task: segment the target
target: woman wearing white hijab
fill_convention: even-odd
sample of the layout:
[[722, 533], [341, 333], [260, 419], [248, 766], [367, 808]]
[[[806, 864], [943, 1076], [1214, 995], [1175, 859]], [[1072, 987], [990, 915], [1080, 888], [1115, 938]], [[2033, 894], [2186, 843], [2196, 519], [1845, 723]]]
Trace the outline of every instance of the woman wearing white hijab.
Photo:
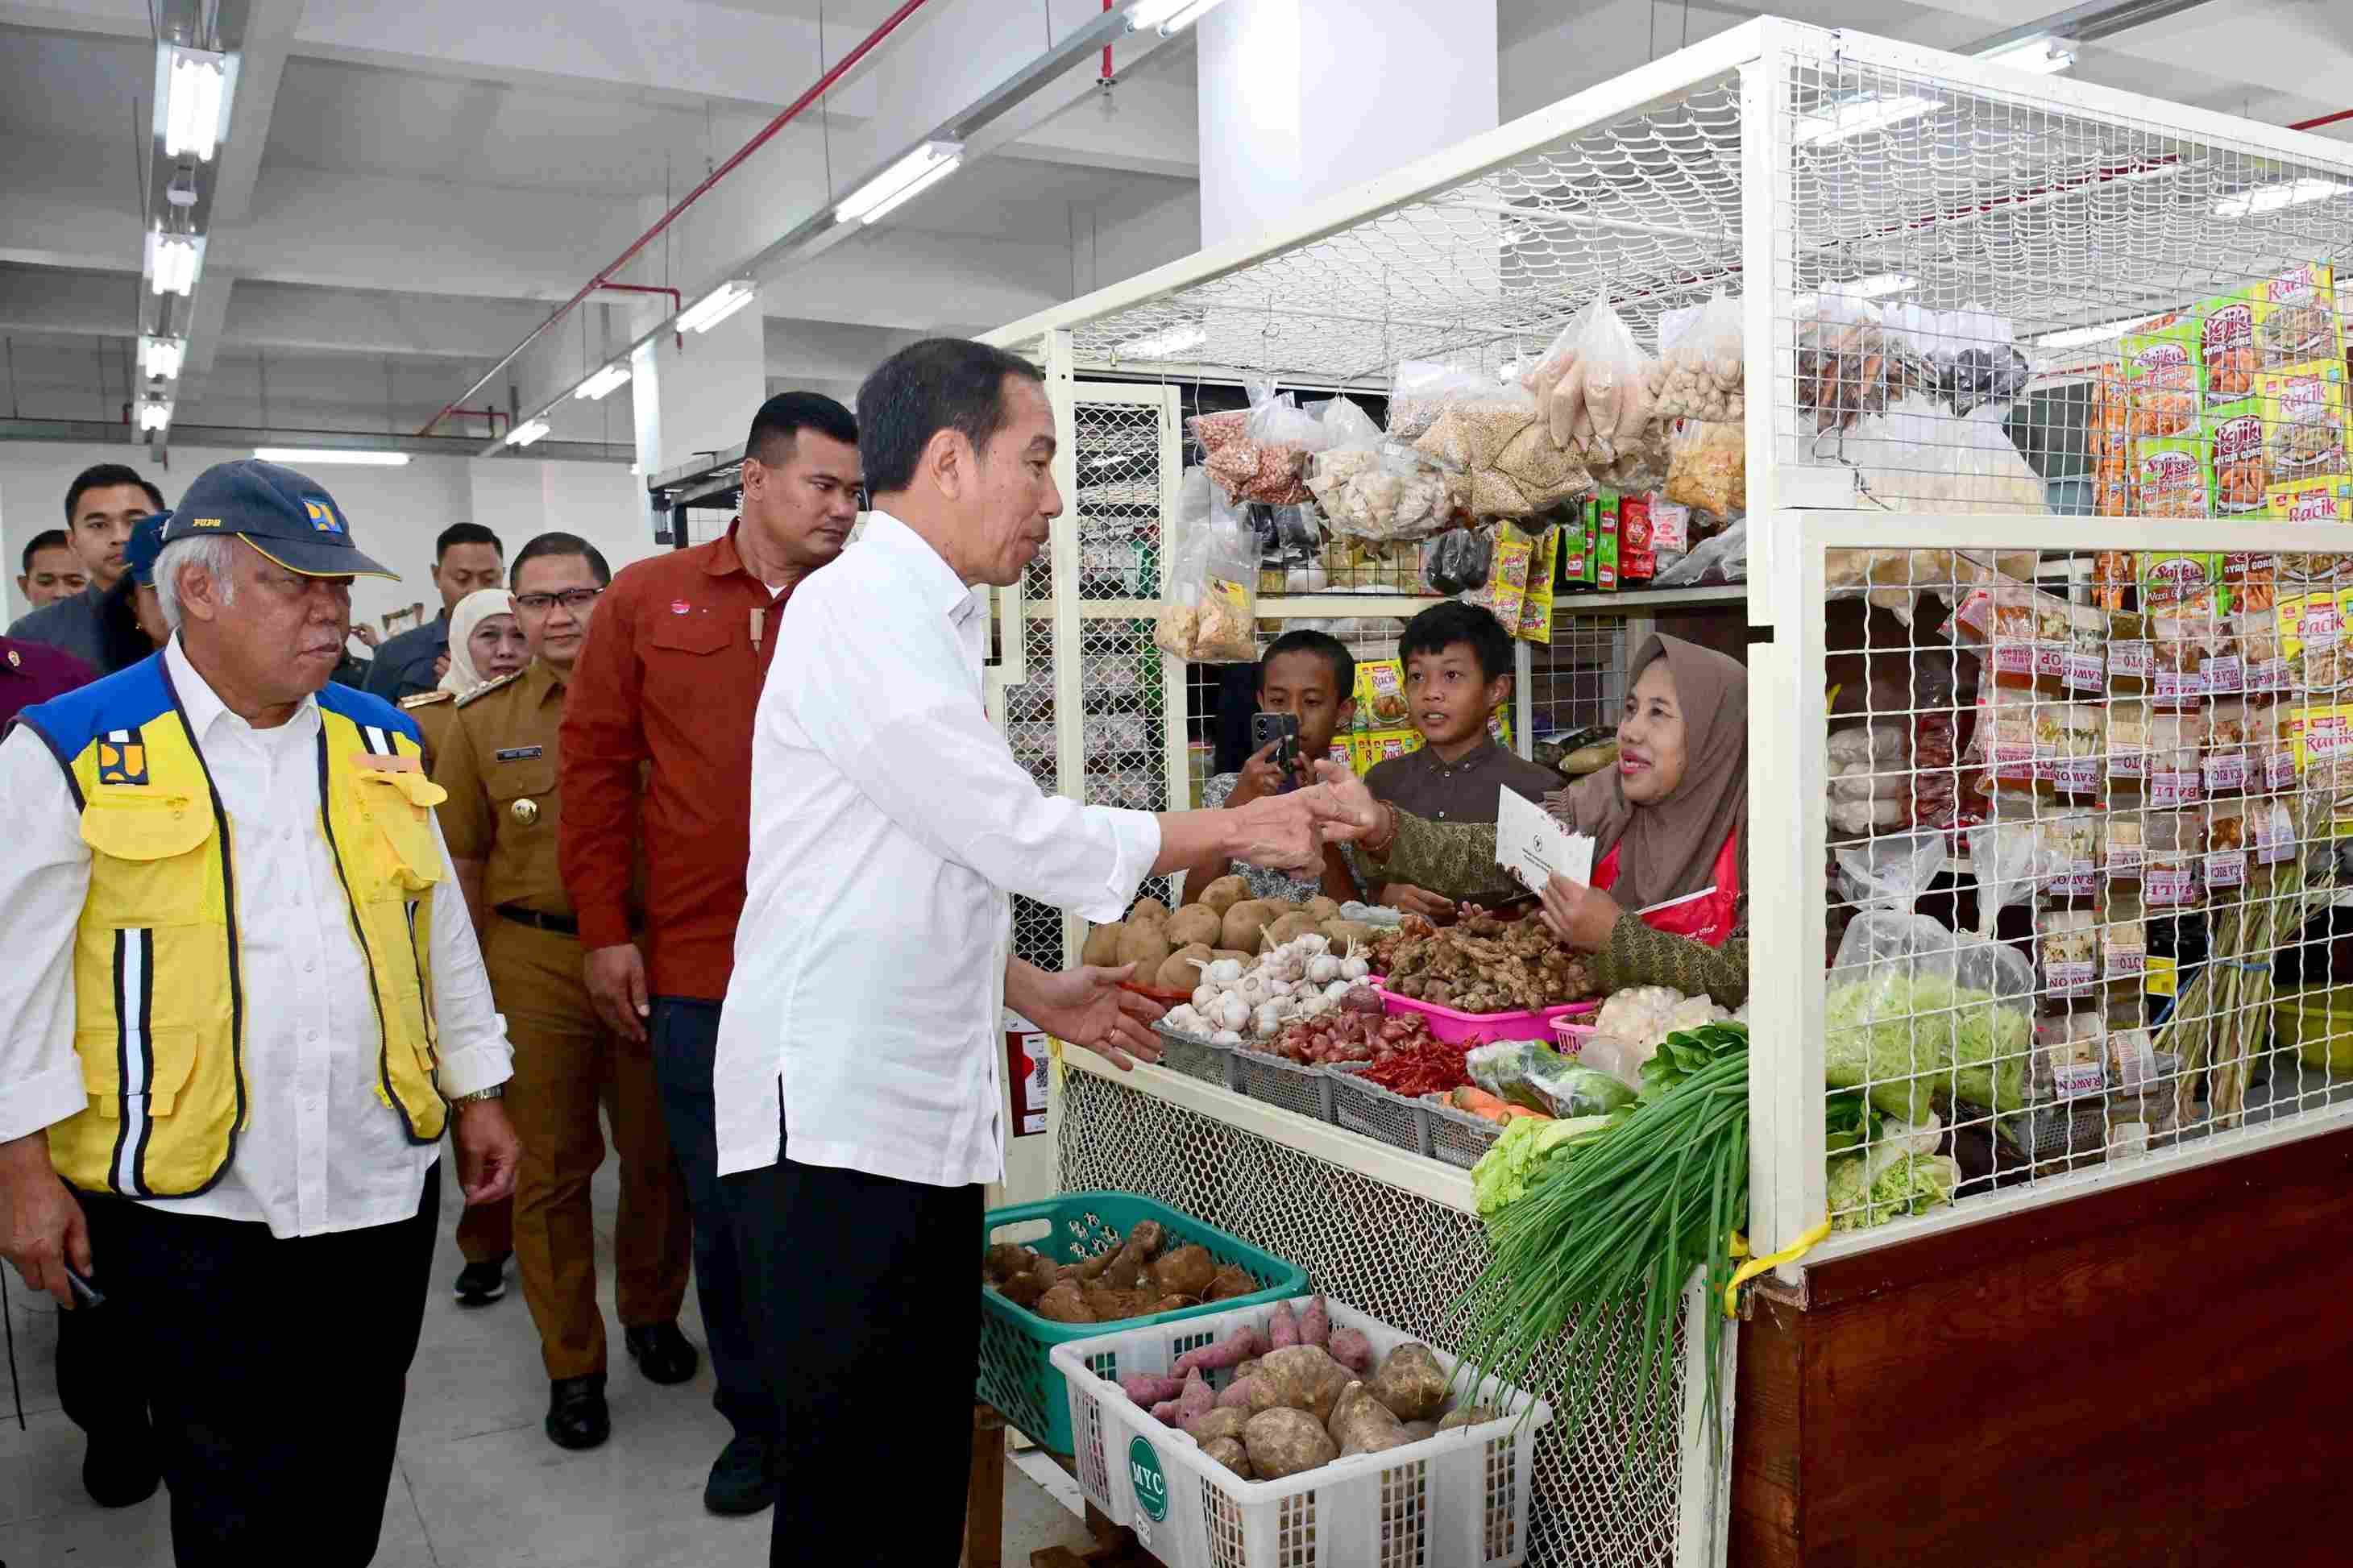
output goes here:
[[477, 590], [462, 598], [451, 613], [448, 636], [448, 669], [438, 683], [438, 689], [461, 697], [480, 686], [520, 671], [528, 661], [527, 648], [515, 618], [509, 592], [504, 588]]

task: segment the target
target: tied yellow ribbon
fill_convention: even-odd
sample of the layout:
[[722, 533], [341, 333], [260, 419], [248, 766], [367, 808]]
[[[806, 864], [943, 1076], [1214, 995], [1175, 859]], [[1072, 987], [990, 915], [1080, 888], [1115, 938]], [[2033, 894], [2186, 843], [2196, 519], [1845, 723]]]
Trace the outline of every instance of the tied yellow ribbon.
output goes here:
[[[1787, 1263], [1797, 1261], [1831, 1233], [1831, 1222], [1828, 1218], [1803, 1234], [1788, 1247], [1747, 1262], [1736, 1271], [1725, 1289], [1725, 1310], [1727, 1318], [1737, 1317], [1737, 1292], [1747, 1281]], [[1748, 1257], [1748, 1247], [1745, 1237], [1736, 1231], [1731, 1237], [1729, 1254], [1736, 1258]]]
[[1058, 1093], [1064, 1089], [1064, 1077], [1066, 1070], [1063, 1057], [1064, 1045], [1060, 1038], [1050, 1034], [1048, 1037], [1050, 1058], [1053, 1065], [1052, 1082], [1055, 1089]]

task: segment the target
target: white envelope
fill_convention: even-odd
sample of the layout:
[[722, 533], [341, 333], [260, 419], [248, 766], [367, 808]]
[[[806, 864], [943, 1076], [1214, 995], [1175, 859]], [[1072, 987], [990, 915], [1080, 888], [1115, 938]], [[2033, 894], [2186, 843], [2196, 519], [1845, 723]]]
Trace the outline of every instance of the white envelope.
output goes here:
[[1579, 885], [1589, 885], [1595, 843], [1590, 836], [1571, 832], [1537, 805], [1507, 787], [1500, 789], [1496, 829], [1496, 862], [1510, 871], [1533, 893], [1540, 893], [1550, 875], [1556, 873]]

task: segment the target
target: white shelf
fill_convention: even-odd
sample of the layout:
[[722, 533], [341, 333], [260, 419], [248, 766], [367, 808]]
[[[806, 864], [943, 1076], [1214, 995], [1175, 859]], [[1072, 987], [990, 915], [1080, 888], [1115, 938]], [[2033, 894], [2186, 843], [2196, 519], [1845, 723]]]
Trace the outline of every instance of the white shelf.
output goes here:
[[1555, 613], [1585, 616], [1636, 616], [1656, 608], [1715, 605], [1746, 606], [1747, 592], [1745, 583], [1669, 589], [1645, 589], [1614, 593], [1555, 594]]

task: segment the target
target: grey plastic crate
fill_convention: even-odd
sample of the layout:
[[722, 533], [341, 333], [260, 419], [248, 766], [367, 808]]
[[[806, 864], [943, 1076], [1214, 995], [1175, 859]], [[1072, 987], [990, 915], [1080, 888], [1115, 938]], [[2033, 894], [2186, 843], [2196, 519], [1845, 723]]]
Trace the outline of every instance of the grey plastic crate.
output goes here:
[[1162, 1066], [1197, 1079], [1240, 1092], [1241, 1089], [1240, 1076], [1234, 1048], [1169, 1029], [1161, 1022], [1152, 1026], [1162, 1040]]
[[1329, 1123], [1335, 1121], [1332, 1077], [1321, 1067], [1306, 1067], [1245, 1047], [1232, 1050], [1241, 1078], [1240, 1089], [1249, 1098]]
[[1430, 1153], [1428, 1116], [1424, 1106], [1360, 1077], [1365, 1068], [1360, 1063], [1327, 1067], [1333, 1098], [1333, 1121], [1339, 1126], [1390, 1146], [1426, 1156]]
[[1464, 1169], [1472, 1168], [1501, 1134], [1501, 1125], [1480, 1117], [1424, 1100], [1416, 1102], [1428, 1120], [1430, 1156]]

